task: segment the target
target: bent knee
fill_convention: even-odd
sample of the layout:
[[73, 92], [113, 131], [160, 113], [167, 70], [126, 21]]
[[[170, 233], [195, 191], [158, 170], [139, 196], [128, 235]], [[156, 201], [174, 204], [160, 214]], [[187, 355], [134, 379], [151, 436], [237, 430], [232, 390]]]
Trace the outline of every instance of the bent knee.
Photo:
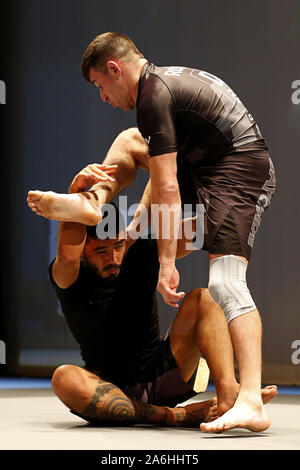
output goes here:
[[202, 307], [206, 306], [211, 303], [215, 303], [213, 297], [212, 297], [208, 288], [195, 288], [189, 292], [188, 296], [193, 303], [194, 301], [196, 305], [197, 303], [197, 307]]
[[131, 140], [136, 139], [141, 140], [142, 138], [142, 137], [137, 127], [133, 127], [124, 130], [117, 136], [118, 140], [126, 142], [130, 142]]
[[215, 301], [221, 307], [225, 314], [226, 319], [228, 323], [237, 316], [248, 313], [256, 308], [253, 300], [247, 285], [246, 276], [247, 264], [240, 258], [234, 255], [227, 255], [229, 256], [219, 257], [211, 260], [210, 265], [209, 284], [208, 288], [211, 295]]
[[71, 378], [69, 377], [72, 376], [78, 372], [76, 370], [77, 366], [70, 365], [66, 364], [68, 365], [62, 365], [57, 368], [54, 372], [52, 378], [52, 386], [57, 387], [58, 387], [65, 381]]
[[141, 134], [137, 127], [128, 127], [130, 128], [126, 129], [121, 132], [120, 131], [119, 137], [130, 139], [138, 139], [142, 138]]
[[52, 387], [57, 396], [61, 398], [67, 397], [70, 393], [74, 396], [84, 396], [87, 391], [87, 379], [85, 376], [85, 371], [81, 368], [77, 366], [69, 365], [62, 365], [57, 368], [54, 373], [52, 377]]

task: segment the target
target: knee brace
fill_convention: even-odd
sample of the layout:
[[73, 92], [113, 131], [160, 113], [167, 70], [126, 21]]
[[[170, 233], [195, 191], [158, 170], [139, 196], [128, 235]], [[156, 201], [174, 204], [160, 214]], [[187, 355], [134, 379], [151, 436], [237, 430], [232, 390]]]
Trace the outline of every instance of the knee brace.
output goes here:
[[246, 273], [247, 267], [246, 263], [235, 255], [228, 255], [216, 258], [210, 261], [209, 280], [208, 290], [213, 298], [224, 311], [227, 322], [228, 323], [236, 317], [256, 309], [256, 307], [247, 286], [246, 277]]

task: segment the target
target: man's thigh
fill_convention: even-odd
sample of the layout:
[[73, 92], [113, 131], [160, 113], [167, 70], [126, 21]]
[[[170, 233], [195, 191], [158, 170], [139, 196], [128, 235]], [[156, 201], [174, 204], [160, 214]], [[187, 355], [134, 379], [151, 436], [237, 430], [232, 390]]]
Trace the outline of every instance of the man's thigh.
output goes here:
[[205, 170], [198, 182], [198, 192], [199, 202], [205, 206], [204, 225], [204, 248], [212, 254], [232, 254], [245, 257], [249, 261], [254, 243], [255, 237], [260, 225], [262, 216], [269, 205], [275, 190], [276, 182], [274, 166], [267, 152], [249, 152], [239, 156], [233, 155], [228, 155], [215, 164], [216, 165]]

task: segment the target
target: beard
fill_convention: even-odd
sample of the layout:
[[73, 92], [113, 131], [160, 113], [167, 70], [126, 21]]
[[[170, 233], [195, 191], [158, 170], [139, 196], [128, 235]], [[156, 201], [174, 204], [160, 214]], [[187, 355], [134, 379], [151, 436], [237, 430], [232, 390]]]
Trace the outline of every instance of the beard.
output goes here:
[[[104, 268], [102, 272], [102, 278], [107, 279], [115, 279], [119, 276], [120, 272], [120, 266], [118, 265], [112, 264], [114, 265], [109, 265]], [[104, 278], [103, 273], [107, 273], [107, 277], [106, 275]]]
[[85, 267], [94, 275], [95, 275], [103, 280], [114, 280], [118, 278], [120, 273], [120, 269], [121, 265], [113, 264], [108, 265], [106, 266], [101, 270], [95, 265], [89, 262], [85, 258], [83, 259]]

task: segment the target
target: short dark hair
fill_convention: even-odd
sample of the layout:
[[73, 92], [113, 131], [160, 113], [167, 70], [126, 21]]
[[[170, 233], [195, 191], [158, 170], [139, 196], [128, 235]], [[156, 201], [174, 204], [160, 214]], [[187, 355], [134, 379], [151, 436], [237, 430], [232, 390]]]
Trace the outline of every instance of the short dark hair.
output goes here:
[[89, 238], [96, 239], [101, 239], [101, 240], [117, 238], [120, 233], [125, 230], [126, 227], [124, 217], [115, 203], [111, 202], [106, 204], [101, 207], [102, 216], [102, 220], [95, 226], [86, 226], [87, 242]]
[[129, 37], [113, 32], [108, 32], [97, 36], [88, 46], [84, 54], [81, 66], [82, 74], [86, 81], [90, 82], [89, 75], [91, 67], [98, 69], [104, 74], [106, 74], [106, 63], [111, 59], [125, 59], [129, 60], [136, 56], [144, 58], [143, 54], [137, 49], [135, 45]]

